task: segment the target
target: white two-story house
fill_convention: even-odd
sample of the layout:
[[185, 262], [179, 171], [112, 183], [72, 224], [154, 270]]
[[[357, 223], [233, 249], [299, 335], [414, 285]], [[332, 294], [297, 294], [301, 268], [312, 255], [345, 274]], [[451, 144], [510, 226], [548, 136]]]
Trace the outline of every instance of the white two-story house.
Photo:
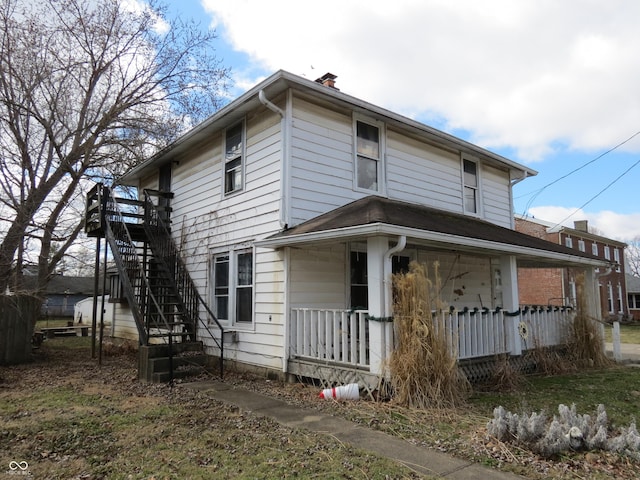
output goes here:
[[[518, 266], [535, 267], [566, 266], [584, 269], [592, 313], [597, 316], [599, 301], [593, 270], [603, 266], [601, 258], [514, 231], [512, 186], [537, 172], [520, 164], [421, 123], [359, 99], [337, 89], [330, 73], [315, 82], [280, 70], [232, 102], [169, 147], [121, 177], [120, 184], [170, 193], [168, 220], [172, 237], [199, 293], [223, 329], [224, 358], [246, 366], [297, 375], [324, 376], [339, 370], [361, 373], [361, 380], [384, 373], [385, 361], [393, 347], [391, 274], [405, 269], [413, 259], [430, 267], [437, 261], [454, 349], [460, 360], [509, 353], [516, 357], [529, 347], [523, 328], [553, 330], [545, 344], [559, 343], [561, 334], [555, 331], [560, 313], [526, 314], [519, 307], [517, 276]], [[196, 332], [210, 355], [220, 355], [218, 346], [201, 325]]]

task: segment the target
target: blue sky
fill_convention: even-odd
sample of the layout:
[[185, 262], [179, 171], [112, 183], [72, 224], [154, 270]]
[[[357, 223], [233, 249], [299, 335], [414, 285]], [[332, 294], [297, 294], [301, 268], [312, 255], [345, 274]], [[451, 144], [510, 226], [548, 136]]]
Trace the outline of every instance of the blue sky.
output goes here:
[[[289, 0], [169, 0], [170, 13], [196, 19], [206, 28], [214, 28], [218, 35], [217, 54], [232, 71], [234, 89], [230, 92], [233, 98], [280, 68], [314, 79], [329, 71], [338, 75], [337, 85], [342, 91], [439, 128], [537, 170], [539, 174], [518, 184], [514, 189], [516, 212], [573, 227], [573, 221], [585, 219], [602, 234], [625, 241], [640, 235], [640, 137], [640, 91], [640, 29], [636, 28], [640, 12], [640, 2], [629, 0], [563, 0], [485, 0], [419, 0], [319, 2]], [[604, 153], [626, 141], [612, 152]]]

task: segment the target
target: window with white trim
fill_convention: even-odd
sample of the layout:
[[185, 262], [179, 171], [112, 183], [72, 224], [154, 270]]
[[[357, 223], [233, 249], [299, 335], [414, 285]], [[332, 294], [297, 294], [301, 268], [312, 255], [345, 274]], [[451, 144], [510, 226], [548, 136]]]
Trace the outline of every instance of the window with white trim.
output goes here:
[[244, 126], [242, 121], [226, 130], [224, 152], [225, 150], [224, 165], [224, 194], [227, 195], [242, 190], [243, 186], [243, 171], [244, 167], [243, 163], [244, 153]]
[[569, 248], [573, 248], [573, 244], [572, 237], [567, 236], [566, 238], [565, 236], [565, 246]]
[[584, 252], [586, 251], [585, 242], [583, 239], [579, 239], [578, 242], [578, 247], [579, 251]]
[[610, 281], [607, 285], [607, 296], [608, 312], [610, 313], [614, 313], [613, 298], [613, 287]]
[[218, 320], [234, 325], [250, 325], [253, 320], [253, 254], [251, 250], [240, 250], [229, 252], [223, 252], [216, 254], [212, 257], [212, 280], [213, 310]]
[[616, 272], [621, 272], [621, 263], [620, 250], [617, 248], [616, 247], [613, 251], [614, 255], [614, 260], [616, 263]]
[[628, 294], [628, 304], [630, 309], [640, 309], [640, 294], [630, 294], [632, 293]]
[[592, 245], [592, 255], [597, 256], [599, 255], [599, 252], [597, 243], [594, 242]]
[[464, 212], [475, 214], [479, 213], [478, 202], [479, 195], [478, 192], [479, 188], [478, 175], [478, 163], [463, 157], [463, 200]]
[[[352, 309], [368, 309], [368, 284], [367, 261], [367, 253], [356, 249], [351, 251], [350, 256], [350, 304]], [[394, 255], [392, 258], [392, 274], [408, 273], [411, 257], [405, 255]]]
[[367, 190], [378, 192], [381, 186], [382, 168], [381, 127], [371, 123], [367, 123], [359, 120], [355, 122], [356, 149], [355, 162], [355, 172], [356, 188]]
[[604, 246], [604, 258], [608, 260], [611, 260], [610, 246]]
[[623, 297], [622, 286], [619, 282], [617, 286], [618, 294], [618, 312], [622, 313], [624, 309], [623, 302]]

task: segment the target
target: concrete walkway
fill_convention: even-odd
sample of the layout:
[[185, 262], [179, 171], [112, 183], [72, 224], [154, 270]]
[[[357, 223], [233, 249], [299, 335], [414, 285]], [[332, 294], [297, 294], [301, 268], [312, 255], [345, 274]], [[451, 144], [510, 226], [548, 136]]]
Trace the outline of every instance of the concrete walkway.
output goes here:
[[181, 385], [204, 392], [213, 398], [259, 415], [271, 418], [280, 423], [292, 428], [299, 428], [329, 435], [356, 448], [363, 449], [394, 460], [421, 474], [435, 478], [442, 478], [456, 480], [515, 480], [524, 478], [495, 470], [422, 447], [417, 446], [391, 435], [361, 426], [347, 420], [322, 413], [293, 406], [283, 401], [229, 385], [219, 381], [196, 382]]
[[[629, 344], [622, 343], [620, 345], [620, 349], [621, 359], [618, 361], [621, 363], [640, 363], [640, 344]], [[613, 359], [613, 343], [608, 343], [605, 345], [607, 354]]]

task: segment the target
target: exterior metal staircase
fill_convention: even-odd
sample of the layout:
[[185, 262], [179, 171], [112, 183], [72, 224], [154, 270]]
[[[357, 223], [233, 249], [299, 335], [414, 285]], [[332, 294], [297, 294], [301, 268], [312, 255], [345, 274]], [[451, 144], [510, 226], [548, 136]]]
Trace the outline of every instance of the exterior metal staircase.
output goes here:
[[[198, 338], [198, 332], [206, 332], [207, 342], [219, 350], [219, 367], [221, 377], [223, 373], [223, 328], [198, 291], [190, 275], [167, 226], [170, 210], [168, 206], [172, 194], [149, 190], [144, 190], [144, 200], [134, 200], [113, 197], [111, 189], [99, 183], [88, 194], [85, 221], [85, 229], [88, 236], [105, 238], [108, 243], [118, 270], [123, 292], [136, 323], [139, 336], [139, 380], [157, 382], [172, 381], [177, 377], [200, 372], [208, 364], [208, 359], [204, 354], [203, 339]], [[154, 196], [159, 200], [157, 205], [153, 200]]]

